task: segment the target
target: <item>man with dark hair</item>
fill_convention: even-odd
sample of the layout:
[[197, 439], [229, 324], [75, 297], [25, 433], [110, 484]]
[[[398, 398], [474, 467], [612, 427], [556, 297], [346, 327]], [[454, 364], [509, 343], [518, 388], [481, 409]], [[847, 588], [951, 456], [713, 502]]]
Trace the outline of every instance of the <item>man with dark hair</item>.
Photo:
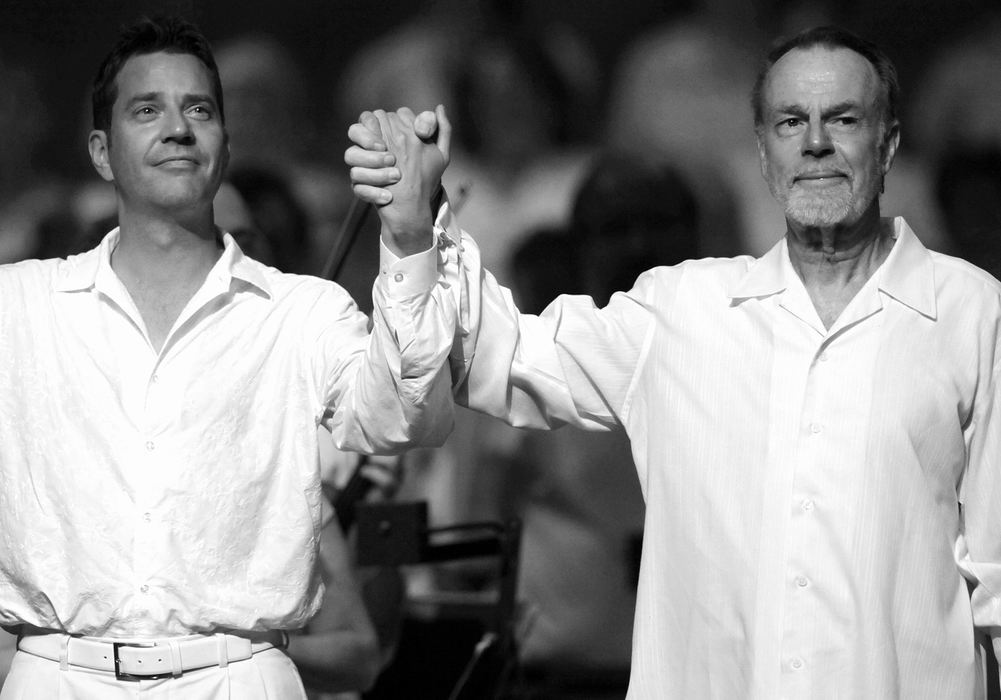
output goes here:
[[[97, 75], [89, 150], [95, 170], [116, 188], [119, 225], [93, 250], [64, 259], [36, 260], [0, 267], [0, 622], [19, 634], [19, 647], [1, 697], [304, 698], [296, 669], [281, 647], [317, 611], [324, 589], [316, 566], [321, 507], [317, 427], [327, 428], [340, 448], [363, 452], [396, 453], [415, 443], [440, 444], [450, 427], [452, 401], [446, 359], [453, 331], [432, 342], [413, 338], [413, 323], [430, 313], [451, 330], [456, 312], [435, 284], [434, 258], [414, 274], [385, 267], [373, 290], [377, 304], [373, 332], [346, 292], [332, 282], [281, 273], [244, 256], [231, 236], [214, 226], [213, 201], [229, 159], [219, 80], [207, 42], [193, 26], [181, 20], [145, 20], [126, 30]], [[359, 655], [348, 672], [360, 686], [372, 681], [375, 668]], [[399, 256], [416, 251], [386, 226], [383, 241]], [[445, 160], [422, 160], [431, 171], [406, 176], [436, 182]], [[330, 635], [331, 655], [339, 654], [336, 635]]]
[[[520, 426], [626, 430], [647, 503], [629, 698], [900, 698], [908, 700], [979, 697], [985, 681], [975, 639], [976, 628], [1001, 641], [1001, 404], [999, 381], [1001, 284], [966, 261], [927, 251], [902, 218], [881, 218], [878, 195], [899, 143], [893, 67], [878, 49], [841, 30], [819, 29], [798, 36], [771, 53], [754, 96], [761, 171], [785, 213], [786, 235], [765, 256], [697, 260], [647, 271], [600, 310], [587, 297], [561, 297], [538, 317], [519, 314], [508, 293], [480, 268], [474, 242], [458, 230], [446, 202], [434, 227], [448, 282], [463, 302], [453, 363], [459, 401]], [[410, 202], [414, 185], [381, 165], [398, 150], [399, 132], [428, 138], [436, 124], [428, 115], [366, 113], [348, 132], [356, 144], [345, 153], [357, 194], [381, 206], [380, 214], [401, 223], [395, 207]]]

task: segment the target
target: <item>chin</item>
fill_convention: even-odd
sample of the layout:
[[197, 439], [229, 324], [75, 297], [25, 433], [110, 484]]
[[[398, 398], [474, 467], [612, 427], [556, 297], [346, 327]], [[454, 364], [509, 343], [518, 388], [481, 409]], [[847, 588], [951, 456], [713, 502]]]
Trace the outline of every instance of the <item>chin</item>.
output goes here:
[[843, 225], [850, 225], [856, 222], [861, 216], [861, 212], [856, 210], [851, 197], [830, 197], [820, 198], [816, 197], [794, 196], [788, 200], [785, 213], [786, 218], [801, 226], [811, 228], [820, 228]]

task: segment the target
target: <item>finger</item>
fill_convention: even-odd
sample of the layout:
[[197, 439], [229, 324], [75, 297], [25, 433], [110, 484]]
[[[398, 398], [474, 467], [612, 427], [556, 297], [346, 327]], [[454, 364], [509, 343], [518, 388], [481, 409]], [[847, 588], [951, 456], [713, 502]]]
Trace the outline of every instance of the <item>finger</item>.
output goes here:
[[432, 141], [438, 128], [438, 122], [435, 113], [431, 111], [424, 111], [415, 117], [414, 124], [414, 131], [419, 138], [424, 141]]
[[352, 185], [352, 190], [357, 197], [363, 201], [379, 206], [383, 206], [389, 204], [392, 200], [392, 195], [390, 191], [385, 189], [362, 184]]
[[[365, 124], [359, 122], [351, 125], [348, 130], [348, 138], [357, 145], [370, 150], [385, 151], [386, 147], [381, 138], [381, 131], [373, 131], [370, 127]], [[378, 121], [376, 125], [378, 130]]]
[[352, 167], [350, 170], [350, 177], [352, 184], [368, 185], [378, 187], [385, 187], [394, 184], [400, 180], [401, 174], [397, 168], [376, 168]]
[[356, 167], [376, 169], [386, 167], [391, 167], [396, 165], [396, 158], [391, 152], [368, 150], [360, 146], [354, 145], [345, 150], [344, 160], [347, 165], [351, 167]]
[[382, 136], [378, 121], [372, 112], [365, 110], [359, 117], [358, 122], [374, 134], [377, 138], [381, 139]]
[[410, 108], [406, 107], [400, 107], [396, 112], [402, 122], [407, 126], [412, 128], [414, 120], [414, 113]]
[[435, 112], [438, 123], [438, 131], [437, 144], [444, 157], [446, 163], [448, 163], [450, 158], [450, 144], [452, 128], [446, 114], [444, 105], [437, 105]]
[[394, 139], [396, 132], [391, 123], [390, 116], [383, 110], [374, 110], [373, 115], [378, 123], [380, 133], [384, 143], [388, 146]]

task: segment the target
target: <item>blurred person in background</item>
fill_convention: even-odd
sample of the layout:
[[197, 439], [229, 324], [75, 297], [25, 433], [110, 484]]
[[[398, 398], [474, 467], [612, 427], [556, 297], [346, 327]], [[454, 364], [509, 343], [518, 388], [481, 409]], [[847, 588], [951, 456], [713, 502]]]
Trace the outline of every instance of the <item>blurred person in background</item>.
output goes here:
[[936, 196], [949, 224], [949, 232], [955, 254], [986, 270], [996, 277], [1001, 279], [1001, 139], [996, 144], [988, 142], [975, 146], [958, 146], [939, 157], [936, 181]]
[[40, 172], [36, 164], [35, 153], [50, 122], [47, 106], [33, 73], [0, 53], [0, 126], [4, 135], [3, 164], [0, 168], [0, 264], [18, 261], [32, 255], [39, 245], [37, 234], [41, 220], [56, 211], [65, 197], [64, 182], [52, 173]]
[[[287, 272], [318, 274], [347, 212], [351, 199], [343, 174], [325, 162], [330, 136], [318, 127], [319, 117], [315, 103], [306, 96], [306, 77], [292, 50], [274, 37], [263, 33], [242, 34], [219, 44], [216, 55], [227, 104], [232, 107], [228, 125], [233, 156], [229, 172], [230, 178], [253, 212], [260, 229], [271, 245], [280, 269]], [[353, 293], [360, 296], [377, 268], [376, 251], [360, 245], [353, 254], [367, 263], [349, 266], [340, 282]], [[365, 310], [370, 310], [369, 301], [360, 299]]]

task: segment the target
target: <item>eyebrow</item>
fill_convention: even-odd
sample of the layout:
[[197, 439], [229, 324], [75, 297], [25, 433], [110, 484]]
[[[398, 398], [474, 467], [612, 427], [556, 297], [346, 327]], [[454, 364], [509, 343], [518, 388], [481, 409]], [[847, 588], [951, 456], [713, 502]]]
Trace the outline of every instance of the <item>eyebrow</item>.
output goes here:
[[[157, 102], [163, 100], [163, 93], [152, 91], [135, 95], [125, 103], [126, 109], [140, 102]], [[204, 93], [190, 93], [182, 95], [182, 104], [202, 103], [200, 102], [211, 104], [214, 108], [216, 105], [216, 101], [210, 94]]]
[[[862, 108], [857, 102], [849, 100], [838, 103], [829, 106], [822, 111], [821, 118], [824, 119], [850, 111]], [[805, 107], [798, 104], [784, 104], [776, 107], [772, 111], [778, 114], [787, 114], [799, 117], [809, 117], [809, 110]]]

